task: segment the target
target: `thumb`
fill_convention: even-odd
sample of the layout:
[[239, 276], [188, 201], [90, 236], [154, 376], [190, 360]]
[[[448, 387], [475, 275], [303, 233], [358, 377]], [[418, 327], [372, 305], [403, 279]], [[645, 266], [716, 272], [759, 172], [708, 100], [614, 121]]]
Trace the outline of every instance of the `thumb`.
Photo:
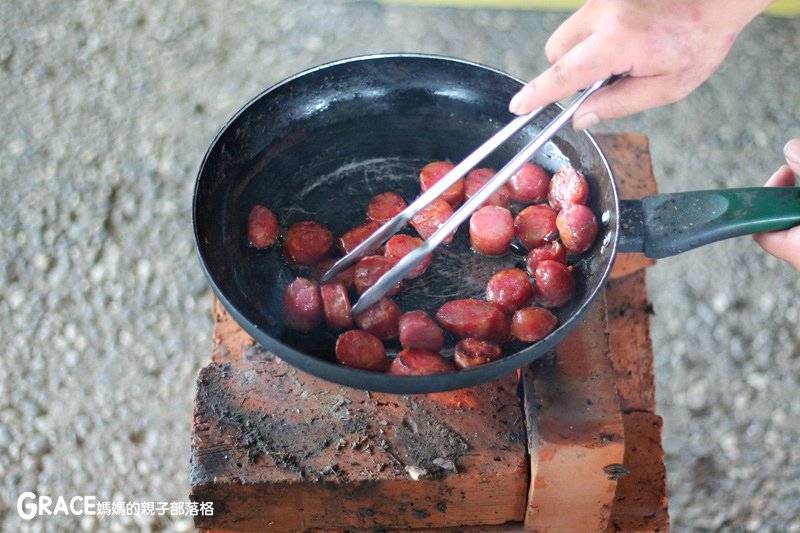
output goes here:
[[[753, 239], [768, 253], [787, 262], [796, 269], [800, 271], [800, 227], [795, 227], [788, 230], [754, 234]], [[770, 187], [785, 187], [795, 185], [796, 179], [795, 174], [800, 174], [800, 139], [793, 139], [784, 146], [784, 153], [788, 165], [783, 165], [770, 177], [765, 186]]]
[[669, 87], [659, 76], [643, 77], [628, 76], [617, 81], [611, 85], [600, 90], [589, 98], [579, 109], [573, 121], [573, 127], [578, 130], [587, 129], [602, 121], [621, 118], [653, 108], [672, 103], [679, 99], [681, 95], [676, 93], [676, 89]]
[[787, 163], [795, 174], [800, 175], [800, 137], [789, 141], [784, 148], [784, 153]]
[[766, 187], [790, 187], [795, 185], [795, 177], [794, 173], [790, 167], [786, 165], [782, 165], [767, 181], [764, 185]]

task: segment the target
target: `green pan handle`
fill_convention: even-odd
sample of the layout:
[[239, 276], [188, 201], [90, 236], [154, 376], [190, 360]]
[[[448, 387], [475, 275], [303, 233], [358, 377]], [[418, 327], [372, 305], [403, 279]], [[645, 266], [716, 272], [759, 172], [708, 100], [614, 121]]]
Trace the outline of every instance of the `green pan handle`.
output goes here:
[[625, 200], [621, 202], [619, 252], [643, 252], [647, 257], [656, 258], [669, 257], [720, 240], [754, 233], [787, 229], [800, 223], [800, 187], [754, 187], [653, 195], [640, 200]]

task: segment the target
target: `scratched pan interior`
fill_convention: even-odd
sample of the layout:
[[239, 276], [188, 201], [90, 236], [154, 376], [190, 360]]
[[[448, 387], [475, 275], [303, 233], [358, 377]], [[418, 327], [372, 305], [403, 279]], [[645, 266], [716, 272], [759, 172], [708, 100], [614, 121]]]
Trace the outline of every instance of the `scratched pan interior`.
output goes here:
[[[504, 359], [477, 368], [433, 376], [404, 377], [357, 370], [338, 365], [333, 354], [336, 335], [322, 328], [305, 334], [286, 329], [281, 318], [282, 290], [298, 275], [309, 275], [309, 271], [288, 266], [282, 258], [280, 245], [261, 252], [248, 245], [246, 227], [247, 214], [255, 202], [269, 207], [279, 219], [283, 235], [293, 222], [310, 219], [322, 222], [338, 235], [365, 221], [365, 208], [373, 194], [395, 190], [409, 202], [419, 193], [418, 172], [423, 165], [436, 159], [457, 162], [514, 117], [506, 110], [509, 99], [519, 88], [522, 82], [495, 69], [456, 59], [424, 55], [392, 54], [343, 60], [305, 71], [264, 91], [241, 109], [217, 135], [203, 161], [196, 184], [193, 211], [195, 234], [201, 262], [215, 293], [236, 321], [261, 345], [293, 365], [321, 378], [361, 389], [402, 393], [422, 393], [470, 386], [500, 377], [547, 353], [582, 318], [608, 276], [616, 248], [618, 198], [607, 162], [592, 138], [567, 127], [534, 158], [551, 173], [570, 163], [581, 169], [591, 184], [590, 205], [603, 221], [594, 247], [575, 262], [576, 294], [569, 303], [556, 310], [560, 326], [543, 341], [530, 345], [515, 342], [506, 346]], [[425, 276], [412, 281], [394, 299], [404, 311], [424, 309], [432, 314], [446, 301], [462, 298], [482, 298], [488, 277], [496, 270], [522, 264], [523, 256], [513, 253], [495, 259], [473, 253], [470, 248], [466, 223], [458, 230], [453, 244], [438, 249]], [[559, 111], [555, 106], [480, 165], [498, 169]], [[451, 354], [456, 338], [448, 337], [444, 354]], [[396, 355], [400, 344], [388, 342], [387, 353]], [[515, 215], [522, 206], [512, 205]]]

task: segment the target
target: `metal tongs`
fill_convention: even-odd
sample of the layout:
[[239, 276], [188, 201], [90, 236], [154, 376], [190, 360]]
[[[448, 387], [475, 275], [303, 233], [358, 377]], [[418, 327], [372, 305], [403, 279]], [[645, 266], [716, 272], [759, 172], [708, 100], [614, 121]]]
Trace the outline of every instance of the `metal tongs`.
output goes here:
[[[569, 121], [582, 103], [596, 91], [614, 81], [616, 76], [598, 81], [578, 95], [556, 118], [548, 124], [490, 180], [473, 196], [466, 201], [448, 220], [421, 245], [401, 259], [396, 265], [385, 273], [374, 285], [364, 292], [352, 308], [352, 314], [359, 314], [377, 302], [452, 233], [495, 192], [503, 185], [543, 146]], [[321, 278], [322, 283], [328, 282], [335, 276], [381, 245], [408, 223], [412, 217], [464, 176], [479, 163], [542, 112], [544, 108], [540, 107], [529, 113], [516, 118], [487, 140], [424, 193], [349, 253], [337, 261]]]

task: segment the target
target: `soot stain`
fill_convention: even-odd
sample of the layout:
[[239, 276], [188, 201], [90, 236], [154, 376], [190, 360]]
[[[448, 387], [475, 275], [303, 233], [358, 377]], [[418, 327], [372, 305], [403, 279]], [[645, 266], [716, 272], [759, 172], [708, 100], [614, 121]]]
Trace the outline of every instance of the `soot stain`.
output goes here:
[[[323, 432], [310, 430], [308, 425], [287, 423], [278, 417], [272, 417], [266, 413], [243, 408], [225, 384], [231, 379], [229, 363], [216, 366], [212, 366], [205, 369], [198, 388], [197, 407], [201, 417], [214, 421], [230, 436], [235, 447], [243, 449], [249, 462], [254, 463], [261, 457], [269, 457], [277, 466], [303, 477], [302, 465], [303, 461], [318, 454], [330, 444]], [[203, 457], [203, 466], [209, 475], [223, 472], [228, 463], [227, 454], [211, 454]]]
[[412, 398], [407, 399], [408, 412], [402, 423], [395, 428], [397, 440], [398, 455], [405, 464], [424, 468], [433, 477], [440, 477], [449, 473], [434, 463], [435, 459], [441, 458], [448, 459], [454, 463], [470, 449], [468, 441], [460, 434], [447, 425], [441, 418], [430, 411], [418, 401]]

